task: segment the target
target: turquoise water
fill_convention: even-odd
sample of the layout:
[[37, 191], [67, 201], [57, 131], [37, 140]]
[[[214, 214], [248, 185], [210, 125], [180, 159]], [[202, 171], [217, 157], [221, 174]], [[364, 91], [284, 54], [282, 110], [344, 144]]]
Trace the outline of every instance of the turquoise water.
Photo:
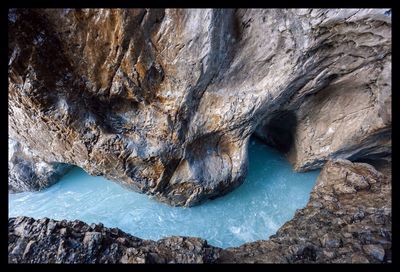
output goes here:
[[73, 220], [78, 219], [88, 223], [102, 223], [107, 227], [117, 227], [126, 232], [144, 239], [152, 239], [156, 240], [168, 236], [175, 235], [201, 237], [208, 240], [209, 244], [225, 248], [261, 239], [267, 239], [279, 229], [283, 224], [294, 216], [295, 210], [304, 207], [306, 204], [319, 172], [297, 173], [293, 172], [290, 165], [280, 153], [252, 138], [249, 147], [249, 168], [248, 175], [243, 185], [227, 195], [191, 208], [170, 207], [152, 200], [148, 196], [127, 190], [115, 183], [100, 177], [92, 177], [79, 168], [75, 168], [65, 175], [60, 182], [43, 191], [9, 194], [9, 216], [23, 215], [38, 218], [46, 217], [60, 220], [65, 219]]

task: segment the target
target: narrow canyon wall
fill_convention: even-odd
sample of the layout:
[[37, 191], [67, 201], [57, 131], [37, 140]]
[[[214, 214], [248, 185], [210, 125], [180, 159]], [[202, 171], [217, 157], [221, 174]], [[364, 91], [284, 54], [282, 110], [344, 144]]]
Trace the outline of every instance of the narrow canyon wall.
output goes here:
[[391, 20], [390, 11], [381, 9], [310, 10], [306, 9], [225, 10], [211, 9], [182, 10], [136, 9], [14, 9], [9, 11], [9, 118], [10, 138], [21, 143], [46, 162], [78, 165], [93, 175], [103, 175], [133, 190], [151, 195], [160, 201], [173, 205], [193, 206], [206, 199], [223, 195], [243, 183], [247, 168], [247, 147], [250, 136], [254, 133], [286, 152], [297, 170], [307, 170], [322, 166], [328, 158], [358, 159], [390, 156], [391, 111]]

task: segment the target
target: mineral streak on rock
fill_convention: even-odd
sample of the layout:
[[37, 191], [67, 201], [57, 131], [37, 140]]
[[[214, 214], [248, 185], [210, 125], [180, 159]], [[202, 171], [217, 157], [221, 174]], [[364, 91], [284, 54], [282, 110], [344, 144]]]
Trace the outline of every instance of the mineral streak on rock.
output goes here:
[[107, 228], [100, 224], [88, 225], [80, 221], [57, 221], [47, 218], [36, 220], [26, 217], [9, 218], [9, 254], [8, 258], [10, 263], [261, 263], [386, 263], [392, 261], [391, 249], [392, 231], [391, 206], [391, 178], [375, 170], [371, 165], [363, 163], [352, 163], [346, 160], [337, 160], [326, 163], [311, 194], [311, 198], [305, 208], [297, 210], [294, 218], [281, 227], [269, 240], [263, 240], [224, 250], [208, 245], [204, 239], [185, 237], [168, 237], [157, 241], [143, 240], [125, 233], [115, 228]]
[[10, 137], [26, 146], [46, 161], [78, 165], [93, 175], [102, 175], [138, 192], [145, 193], [171, 205], [193, 206], [206, 199], [216, 197], [232, 190], [243, 182], [247, 168], [247, 144], [253, 131], [266, 141], [286, 151], [296, 170], [306, 170], [320, 167], [330, 158], [358, 159], [387, 157], [391, 151], [391, 84], [391, 19], [386, 10], [377, 9], [313, 10], [304, 9], [288, 10], [272, 9], [268, 10], [192, 9], [183, 10], [135, 9], [14, 9], [9, 11], [9, 117]]

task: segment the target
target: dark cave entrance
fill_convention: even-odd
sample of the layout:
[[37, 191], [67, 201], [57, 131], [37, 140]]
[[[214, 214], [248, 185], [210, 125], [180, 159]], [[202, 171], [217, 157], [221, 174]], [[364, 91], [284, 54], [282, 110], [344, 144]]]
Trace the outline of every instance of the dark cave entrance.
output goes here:
[[268, 145], [272, 146], [285, 155], [289, 153], [294, 143], [294, 135], [296, 131], [297, 123], [297, 118], [294, 112], [290, 110], [283, 110], [270, 115], [267, 119], [263, 120], [256, 130], [254, 135], [259, 138]]

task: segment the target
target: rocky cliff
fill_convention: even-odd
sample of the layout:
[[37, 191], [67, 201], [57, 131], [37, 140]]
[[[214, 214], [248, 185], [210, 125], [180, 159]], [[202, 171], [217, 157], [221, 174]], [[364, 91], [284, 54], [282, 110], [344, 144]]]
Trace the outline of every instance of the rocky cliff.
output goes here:
[[[391, 79], [391, 21], [390, 10], [373, 9], [317, 10], [302, 9], [290, 10], [262, 10], [198, 9], [194, 10], [156, 9], [15, 9], [9, 11], [9, 116], [10, 138], [24, 145], [42, 160], [55, 166], [59, 163], [78, 165], [93, 175], [103, 175], [133, 190], [151, 195], [160, 201], [173, 205], [193, 206], [208, 198], [213, 198], [228, 192], [241, 184], [246, 174], [248, 140], [253, 133], [287, 153], [295, 168], [303, 171], [320, 167], [329, 159], [356, 159], [389, 157], [391, 152]], [[23, 169], [9, 166], [11, 183], [25, 173]]]
[[391, 246], [392, 237], [391, 200], [391, 166], [386, 164], [385, 175], [377, 171], [371, 165], [363, 163], [354, 163], [344, 160], [337, 160], [326, 163], [314, 187], [309, 201], [306, 207], [297, 211], [294, 217], [278, 230], [269, 240], [250, 243], [235, 248], [221, 249], [209, 245], [203, 239], [186, 237], [170, 237], [155, 241], [143, 240], [125, 233], [115, 228], [106, 228], [101, 224], [88, 225], [80, 221], [56, 221], [48, 218], [37, 220], [25, 217], [10, 218], [8, 223], [9, 247], [9, 263], [261, 263], [386, 263], [392, 261]]

